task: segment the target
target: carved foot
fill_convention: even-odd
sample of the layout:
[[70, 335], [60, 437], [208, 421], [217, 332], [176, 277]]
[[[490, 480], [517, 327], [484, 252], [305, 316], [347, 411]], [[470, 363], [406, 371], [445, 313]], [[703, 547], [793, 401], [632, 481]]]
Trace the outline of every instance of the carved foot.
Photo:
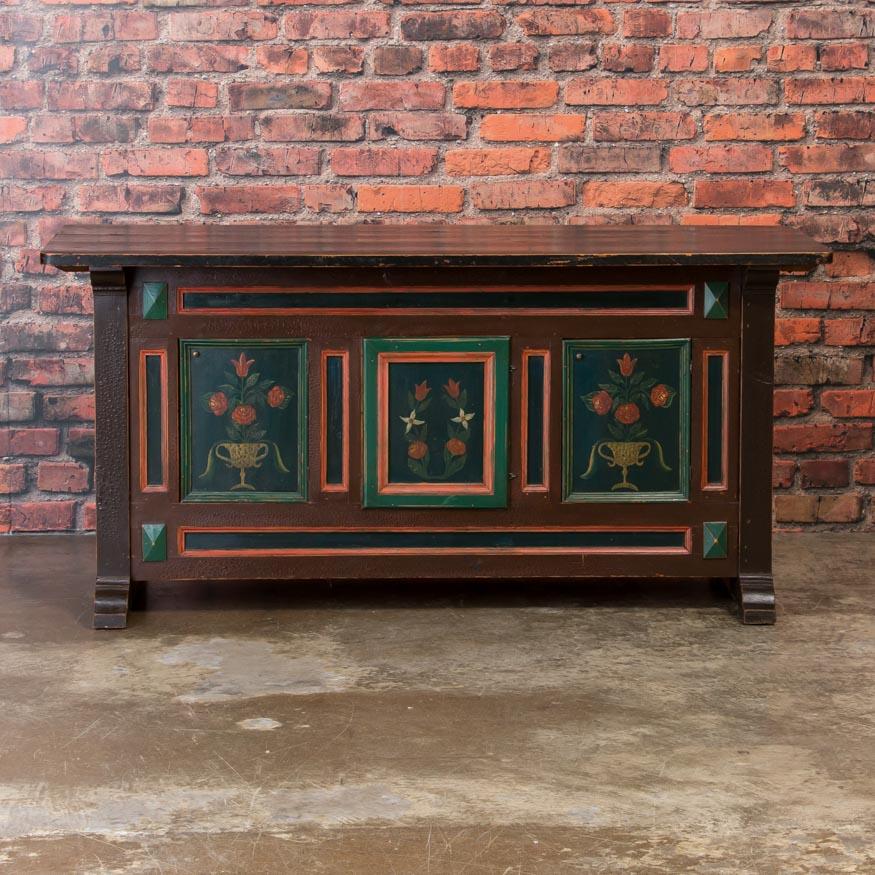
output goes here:
[[98, 578], [95, 587], [93, 628], [98, 629], [121, 629], [126, 628], [131, 583], [129, 578]]
[[775, 606], [775, 593], [772, 575], [743, 575], [730, 580], [730, 589], [734, 598], [739, 618], [743, 624], [752, 625], [769, 625], [774, 624], [776, 619]]

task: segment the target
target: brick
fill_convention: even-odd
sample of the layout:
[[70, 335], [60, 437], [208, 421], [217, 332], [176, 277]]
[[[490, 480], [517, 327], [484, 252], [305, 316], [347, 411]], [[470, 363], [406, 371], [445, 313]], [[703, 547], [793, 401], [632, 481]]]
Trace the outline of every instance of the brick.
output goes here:
[[342, 213], [347, 212], [353, 208], [354, 202], [353, 193], [351, 187], [343, 185], [309, 185], [303, 187], [304, 206], [315, 213]]
[[464, 199], [464, 190], [461, 186], [441, 185], [376, 185], [359, 187], [357, 191], [357, 204], [360, 212], [453, 213], [461, 211]]
[[517, 23], [524, 33], [530, 36], [608, 34], [615, 32], [616, 25], [610, 12], [606, 9], [547, 10], [539, 9], [524, 12], [516, 17]]
[[875, 111], [830, 111], [818, 112], [815, 116], [815, 125], [818, 138], [827, 139], [848, 139], [871, 140], [875, 139]]
[[784, 82], [785, 98], [788, 103], [799, 104], [834, 104], [875, 102], [875, 78], [859, 76], [848, 76], [846, 77], [809, 77], [789, 79]]
[[779, 424], [774, 427], [774, 444], [776, 452], [789, 453], [848, 451], [872, 449], [872, 424], [841, 424], [811, 423], [809, 424]]
[[90, 464], [93, 463], [94, 457], [95, 429], [89, 427], [73, 426], [68, 426], [66, 433], [67, 438], [65, 447], [67, 454], [74, 458], [86, 461]]
[[631, 112], [597, 112], [593, 117], [593, 140], [600, 141], [642, 140], [659, 142], [670, 140], [690, 139], [696, 136], [695, 120], [687, 113], [653, 111]]
[[31, 291], [29, 286], [23, 284], [5, 283], [0, 285], [0, 313], [9, 313], [17, 310], [28, 309], [31, 305]]
[[858, 384], [862, 378], [864, 361], [862, 357], [842, 356], [833, 353], [798, 352], [778, 354], [775, 363], [775, 379], [778, 384], [822, 385], [827, 384]]
[[552, 181], [544, 180], [519, 180], [514, 182], [474, 183], [471, 187], [472, 201], [477, 208], [487, 210], [520, 209], [549, 209], [565, 207], [574, 204], [576, 200], [575, 184], [567, 180]]
[[512, 109], [521, 108], [546, 108], [555, 104], [560, 89], [557, 82], [548, 80], [532, 81], [515, 81], [473, 82], [456, 82], [453, 87], [453, 100], [455, 107], [466, 108]]
[[0, 394], [0, 423], [22, 422], [32, 420], [35, 415], [36, 393], [26, 391], [5, 391]]
[[200, 186], [194, 190], [199, 202], [201, 215], [213, 215], [251, 213], [293, 213], [299, 209], [302, 203], [300, 186], [271, 184], [266, 185]]
[[222, 173], [233, 176], [270, 176], [315, 175], [319, 173], [319, 149], [306, 147], [263, 146], [242, 147], [224, 146], [218, 148], [215, 153], [216, 169]]
[[728, 46], [714, 49], [714, 67], [716, 72], [747, 72], [761, 59], [762, 49], [757, 45], [744, 45], [742, 46]]
[[357, 46], [345, 46], [323, 45], [313, 47], [313, 63], [318, 71], [327, 73], [338, 72], [353, 74], [362, 72], [364, 61], [364, 48]]
[[34, 81], [26, 81], [10, 80], [8, 81], [0, 81], [0, 108], [6, 111], [13, 110], [25, 110], [41, 108], [43, 103], [44, 93], [44, 86], [42, 82]]
[[47, 394], [43, 395], [43, 417], [48, 421], [94, 421], [94, 396], [90, 393], [63, 395]]
[[38, 288], [35, 309], [41, 313], [55, 315], [63, 314], [74, 315], [93, 315], [93, 297], [90, 285], [86, 283], [80, 284], [69, 284], [57, 286], [53, 285], [49, 286], [43, 285]]
[[509, 175], [542, 172], [548, 169], [550, 164], [550, 152], [549, 148], [525, 147], [507, 147], [487, 149], [450, 149], [445, 154], [445, 170], [449, 175], [474, 176]]
[[785, 27], [787, 36], [792, 39], [849, 39], [871, 37], [875, 30], [875, 11], [848, 5], [840, 8], [816, 8], [792, 10], [788, 15]]
[[830, 277], [864, 277], [868, 275], [875, 275], [875, 258], [863, 251], [837, 251], [832, 253], [832, 259], [822, 267], [824, 271]]
[[61, 321], [29, 315], [26, 319], [15, 321], [8, 319], [0, 325], [0, 352], [32, 351], [84, 351], [91, 348], [93, 336], [91, 323], [72, 321]]
[[768, 69], [775, 72], [789, 72], [812, 71], [816, 68], [817, 60], [817, 51], [815, 45], [793, 44], [773, 44], [768, 47], [766, 60]]
[[445, 87], [442, 83], [426, 81], [389, 82], [376, 80], [342, 81], [339, 90], [338, 106], [341, 110], [354, 111], [377, 109], [417, 110], [442, 109], [445, 101]]
[[603, 69], [614, 72], [646, 72], [652, 69], [655, 55], [655, 51], [652, 46], [641, 44], [607, 44], [603, 46], [602, 63]]
[[777, 152], [781, 164], [793, 173], [845, 173], [855, 171], [872, 172], [875, 168], [875, 145], [851, 144], [831, 145], [801, 145], [781, 147]]
[[397, 76], [403, 76], [417, 71], [421, 69], [423, 61], [421, 49], [415, 46], [401, 45], [388, 45], [375, 47], [373, 59], [375, 75]]
[[319, 141], [330, 142], [339, 142], [361, 140], [364, 135], [364, 125], [360, 115], [329, 113], [306, 113], [302, 112], [291, 115], [269, 116], [261, 119], [262, 138], [269, 142]]
[[589, 181], [583, 188], [583, 203], [587, 206], [609, 208], [627, 208], [642, 207], [661, 208], [686, 205], [687, 201], [685, 189], [681, 183], [672, 182], [637, 180], [611, 182], [601, 181]]
[[460, 140], [466, 137], [467, 123], [465, 115], [451, 113], [400, 112], [372, 113], [369, 119], [369, 139], [380, 140], [396, 136], [404, 140]]
[[330, 12], [312, 11], [290, 13], [285, 17], [284, 32], [287, 38], [294, 40], [321, 39], [369, 39], [389, 35], [390, 17], [388, 13], [379, 11], [356, 12], [343, 10]]
[[311, 81], [313, 82], [298, 81], [290, 83], [271, 84], [263, 83], [230, 83], [228, 87], [229, 106], [233, 110], [304, 109], [317, 109], [326, 108], [331, 104], [332, 87], [329, 82]]
[[225, 116], [215, 115], [183, 116], [151, 116], [148, 123], [149, 139], [154, 143], [192, 143], [209, 142], [213, 143], [253, 139], [254, 135], [254, 122], [252, 116], [242, 115]]
[[778, 388], [774, 390], [773, 401], [773, 415], [777, 417], [793, 417], [803, 415], [811, 411], [814, 404], [813, 392], [809, 389], [792, 389]]
[[775, 342], [776, 346], [785, 346], [797, 343], [815, 343], [819, 341], [821, 336], [821, 320], [816, 317], [799, 317], [795, 318], [780, 318], [776, 320]]
[[671, 14], [663, 9], [645, 8], [627, 8], [624, 12], [622, 30], [623, 38], [654, 38], [670, 36], [672, 29]]
[[707, 70], [709, 57], [707, 45], [666, 44], [659, 47], [659, 70], [666, 72], [703, 72]]
[[473, 72], [478, 70], [480, 65], [480, 54], [479, 49], [476, 45], [468, 43], [451, 43], [445, 44], [433, 45], [429, 47], [428, 59], [429, 69], [433, 72]]
[[172, 42], [199, 41], [231, 41], [250, 40], [257, 41], [274, 39], [278, 34], [278, 25], [276, 16], [257, 11], [227, 10], [220, 14], [216, 12], [175, 12], [168, 16], [168, 36]]
[[53, 22], [53, 38], [56, 43], [81, 42], [129, 41], [155, 40], [158, 36], [157, 18], [153, 13], [134, 11], [108, 13], [68, 14], [56, 16]]
[[752, 207], [756, 208], [769, 207], [793, 207], [796, 203], [792, 180], [744, 179], [742, 180], [696, 180], [694, 190], [693, 205], [699, 208], [706, 207], [725, 208]]
[[768, 171], [772, 169], [773, 162], [772, 151], [768, 147], [756, 145], [722, 145], [718, 146], [672, 146], [668, 152], [668, 168], [675, 173], [703, 172], [710, 173], [748, 173]]
[[12, 495], [18, 493], [24, 492], [26, 488], [26, 469], [25, 465], [18, 463], [0, 463], [0, 495]]
[[44, 17], [40, 15], [30, 15], [13, 11], [1, 11], [0, 16], [0, 40], [16, 43], [31, 43], [38, 42], [42, 35]]
[[199, 80], [185, 79], [175, 79], [168, 82], [166, 87], [165, 98], [166, 106], [171, 107], [202, 108], [215, 108], [218, 100], [218, 83]]
[[729, 9], [688, 12], [682, 11], [677, 13], [676, 34], [679, 39], [698, 39], [703, 40], [745, 38], [758, 36], [768, 31], [772, 23], [772, 13], [765, 10], [743, 11], [735, 8]]
[[795, 478], [796, 462], [791, 459], [773, 459], [773, 465], [772, 484], [773, 488], [791, 488]]
[[192, 45], [177, 44], [150, 47], [147, 54], [147, 65], [151, 71], [161, 73], [210, 72], [229, 73], [242, 71], [247, 68], [248, 47], [238, 45]]
[[559, 148], [558, 171], [565, 173], [607, 173], [658, 172], [660, 168], [660, 149], [656, 146], [592, 146], [580, 144], [571, 144]]
[[862, 206], [875, 202], [875, 190], [870, 186], [868, 181], [843, 179], [822, 179], [814, 178], [804, 182], [802, 188], [802, 203], [811, 206]]
[[27, 60], [27, 70], [32, 73], [57, 73], [63, 75], [75, 75], [79, 70], [79, 58], [76, 49], [62, 46], [36, 46], [31, 51]]
[[23, 138], [24, 133], [27, 129], [27, 118], [23, 116], [0, 116], [0, 143], [11, 143]]
[[583, 139], [585, 127], [585, 116], [580, 114], [537, 115], [527, 114], [502, 114], [500, 115], [484, 115], [480, 125], [480, 133], [482, 140], [502, 142], [523, 141], [566, 141]]
[[863, 417], [870, 418], [875, 417], [875, 389], [846, 389], [844, 390], [824, 390], [821, 396], [821, 407], [835, 417], [840, 418], [858, 418]]
[[775, 510], [775, 521], [780, 522], [811, 523], [816, 521], [818, 500], [816, 496], [799, 494], [776, 495], [774, 500]]
[[824, 495], [819, 498], [817, 514], [818, 521], [830, 523], [847, 523], [859, 520], [862, 515], [862, 496], [855, 494], [847, 493], [842, 495]]
[[0, 72], [9, 72], [14, 66], [16, 53], [15, 46], [7, 45], [0, 45]]
[[85, 113], [81, 114], [67, 114], [54, 113], [31, 116], [31, 138], [34, 143], [124, 143], [133, 141], [136, 137], [139, 127], [138, 121], [134, 118], [110, 114]]
[[570, 43], [558, 43], [549, 45], [547, 63], [551, 71], [586, 71], [598, 65], [597, 44], [593, 42], [574, 41]]
[[258, 66], [271, 73], [285, 75], [301, 75], [307, 72], [309, 64], [309, 53], [307, 48], [282, 45], [270, 44], [256, 47], [256, 59]]
[[844, 346], [849, 347], [865, 345], [875, 345], [875, 318], [859, 316], [859, 317], [832, 319], [826, 320], [824, 324], [825, 332], [825, 344], [833, 346]]
[[125, 175], [142, 177], [147, 176], [204, 176], [208, 174], [208, 156], [205, 149], [194, 148], [153, 147], [149, 148], [135, 148], [124, 150], [106, 150], [102, 156], [102, 165], [104, 173], [109, 176]]
[[539, 56], [538, 47], [530, 43], [500, 43], [489, 48], [489, 56], [491, 70], [498, 72], [503, 72], [513, 70], [534, 70]]
[[113, 74], [138, 72], [142, 66], [142, 56], [140, 48], [134, 45], [110, 45], [97, 47], [89, 53], [86, 66], [87, 72]]
[[25, 223], [21, 221], [14, 221], [10, 222], [0, 222], [0, 245], [11, 246], [22, 246], [26, 244], [27, 240], [27, 228]]
[[801, 485], [805, 488], [841, 487], [849, 484], [848, 460], [844, 459], [804, 459], [798, 464], [801, 475]]
[[49, 456], [58, 455], [60, 444], [60, 431], [56, 428], [0, 428], [0, 456]]
[[756, 78], [715, 78], [698, 79], [679, 79], [674, 84], [675, 95], [680, 102], [688, 106], [764, 104], [773, 104], [779, 101], [779, 93], [778, 82], [770, 79]]
[[96, 528], [96, 502], [85, 502], [82, 507], [81, 524], [79, 528], [84, 531], [94, 531]]
[[415, 41], [466, 40], [493, 39], [501, 36], [505, 28], [504, 17], [497, 11], [455, 11], [448, 12], [424, 12], [401, 17], [401, 33], [406, 40]]
[[858, 69], [864, 69], [868, 67], [869, 59], [869, 53], [868, 46], [864, 43], [853, 43], [849, 44], [834, 44], [822, 46], [819, 51], [821, 69], [825, 71], [838, 71]]
[[435, 166], [437, 150], [432, 148], [337, 148], [332, 151], [330, 158], [331, 169], [337, 176], [418, 176], [431, 172]]
[[737, 140], [774, 141], [802, 139], [805, 135], [805, 116], [801, 113], [757, 113], [738, 112], [725, 114], [718, 113], [706, 115], [703, 122], [705, 140]]
[[68, 358], [39, 356], [41, 357], [14, 357], [10, 363], [10, 377], [15, 380], [26, 383], [33, 387], [77, 385], [87, 385], [93, 382], [94, 376], [93, 360], [89, 357]]
[[565, 93], [566, 105], [619, 105], [626, 106], [639, 104], [652, 105], [662, 103], [668, 97], [668, 86], [666, 80], [654, 79], [617, 79], [609, 77], [586, 79], [572, 79], [566, 84]]
[[833, 282], [829, 283], [819, 282], [795, 281], [783, 284], [779, 287], [781, 306], [785, 308], [806, 309], [832, 309], [836, 310], [875, 309], [875, 283]]
[[43, 492], [79, 493], [89, 491], [89, 467], [80, 463], [71, 461], [43, 461], [38, 464], [37, 479], [37, 487]]
[[875, 458], [868, 458], [864, 459], [856, 459], [854, 466], [854, 478], [855, 482], [866, 485], [875, 485]]
[[153, 85], [145, 82], [49, 82], [46, 91], [47, 105], [50, 110], [74, 111], [83, 110], [99, 110], [103, 112], [122, 110], [142, 111], [154, 108]]
[[64, 531], [73, 527], [76, 502], [71, 501], [29, 501], [13, 504], [11, 508], [11, 531], [17, 532]]

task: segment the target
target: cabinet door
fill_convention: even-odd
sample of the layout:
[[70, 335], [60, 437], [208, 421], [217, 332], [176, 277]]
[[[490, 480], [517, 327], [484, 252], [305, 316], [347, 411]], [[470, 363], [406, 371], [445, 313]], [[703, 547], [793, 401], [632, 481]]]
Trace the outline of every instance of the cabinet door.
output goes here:
[[655, 339], [651, 340], [569, 340], [564, 343], [564, 497], [566, 501], [622, 502], [687, 500], [689, 493], [690, 469], [689, 437], [690, 427], [690, 339]]

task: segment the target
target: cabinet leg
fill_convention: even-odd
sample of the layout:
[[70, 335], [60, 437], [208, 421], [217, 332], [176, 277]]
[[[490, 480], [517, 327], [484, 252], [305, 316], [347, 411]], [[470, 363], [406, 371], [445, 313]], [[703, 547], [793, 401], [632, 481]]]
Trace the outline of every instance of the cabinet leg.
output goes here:
[[130, 597], [131, 582], [129, 578], [112, 578], [98, 577], [95, 586], [93, 627], [97, 629], [122, 629], [127, 627], [127, 615]]
[[773, 576], [762, 575], [742, 575], [729, 581], [731, 593], [736, 604], [738, 616], [742, 623], [748, 625], [769, 625], [774, 624], [776, 619], [775, 606], [775, 596]]

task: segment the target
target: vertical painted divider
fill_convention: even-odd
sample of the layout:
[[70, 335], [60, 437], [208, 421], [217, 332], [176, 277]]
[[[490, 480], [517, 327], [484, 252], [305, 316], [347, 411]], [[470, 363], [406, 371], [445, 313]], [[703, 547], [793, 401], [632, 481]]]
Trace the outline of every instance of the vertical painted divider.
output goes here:
[[522, 355], [521, 443], [522, 492], [548, 492], [549, 486], [550, 351], [546, 350], [524, 349]]
[[140, 351], [139, 360], [139, 463], [140, 487], [142, 492], [166, 492], [168, 488], [168, 471], [169, 467], [167, 381], [167, 354], [165, 349], [145, 349]]
[[325, 492], [347, 492], [349, 487], [349, 355], [347, 350], [324, 350], [321, 355], [321, 422], [320, 445], [320, 478], [321, 490]]
[[728, 488], [728, 375], [728, 351], [720, 350], [706, 350], [703, 355], [703, 430], [702, 489], [710, 491], [720, 491]]

